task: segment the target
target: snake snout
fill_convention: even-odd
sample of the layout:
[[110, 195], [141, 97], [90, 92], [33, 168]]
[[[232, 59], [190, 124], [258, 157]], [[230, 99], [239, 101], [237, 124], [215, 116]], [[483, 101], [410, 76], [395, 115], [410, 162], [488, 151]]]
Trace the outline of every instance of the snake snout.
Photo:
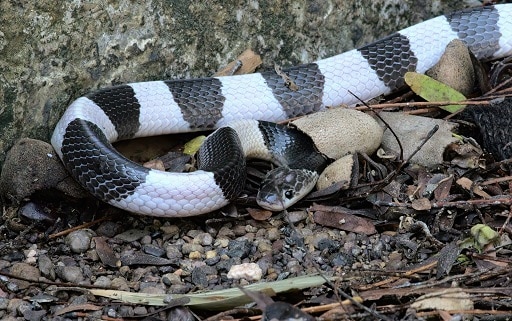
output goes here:
[[293, 205], [308, 194], [314, 187], [319, 176], [316, 171], [305, 169], [293, 169], [286, 167], [279, 167], [268, 172], [261, 185], [257, 197], [257, 201], [258, 205], [265, 209], [272, 211], [282, 211]]

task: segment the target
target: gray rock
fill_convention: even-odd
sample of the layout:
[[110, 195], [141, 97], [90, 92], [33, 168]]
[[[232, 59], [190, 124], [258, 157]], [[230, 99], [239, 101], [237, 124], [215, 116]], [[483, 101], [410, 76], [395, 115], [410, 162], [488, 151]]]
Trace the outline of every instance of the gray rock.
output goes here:
[[227, 254], [229, 257], [236, 258], [240, 258], [242, 259], [248, 256], [250, 252], [251, 248], [251, 244], [249, 241], [245, 240], [230, 240], [229, 242]]
[[41, 254], [38, 258], [38, 267], [42, 275], [51, 280], [55, 280], [55, 269], [53, 264], [51, 260], [47, 255]]
[[66, 282], [77, 283], [79, 283], [84, 280], [84, 276], [80, 267], [74, 266], [57, 266], [56, 270], [56, 274], [57, 274], [59, 278]]
[[30, 197], [34, 192], [52, 189], [58, 190], [70, 196], [80, 198], [89, 196], [67, 173], [51, 145], [42, 141], [25, 138], [17, 141], [7, 154], [0, 176], [0, 196], [4, 199], [17, 204], [26, 198]]
[[65, 239], [66, 244], [70, 247], [71, 251], [75, 253], [84, 253], [89, 249], [92, 238], [95, 234], [92, 230], [82, 229], [83, 230], [74, 231], [69, 234]]
[[94, 286], [103, 287], [110, 287], [112, 283], [110, 279], [111, 278], [109, 278], [105, 276], [99, 276], [94, 283]]
[[[15, 263], [11, 266], [9, 270], [12, 275], [21, 277], [32, 280], [38, 280], [41, 275], [39, 269], [29, 264], [20, 262], [19, 263]], [[19, 289], [25, 289], [30, 286], [30, 282], [22, 280], [15, 279], [10, 280], [15, 284], [16, 284]]]

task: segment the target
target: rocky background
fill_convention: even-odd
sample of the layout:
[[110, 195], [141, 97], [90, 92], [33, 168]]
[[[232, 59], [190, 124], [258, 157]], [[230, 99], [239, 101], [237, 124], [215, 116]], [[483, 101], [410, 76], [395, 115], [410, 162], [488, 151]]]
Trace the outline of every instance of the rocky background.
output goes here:
[[375, 1], [371, 0], [355, 1], [337, 0], [323, 1], [272, 1], [242, 0], [204, 1], [158, 0], [138, 2], [125, 0], [117, 1], [55, 1], [51, 0], [35, 1], [2, 0], [0, 6], [0, 165], [4, 162], [5, 154], [17, 139], [28, 137], [48, 141], [57, 120], [71, 101], [96, 88], [120, 83], [151, 80], [208, 76], [235, 58], [248, 47], [262, 55], [265, 68], [277, 63], [283, 66], [316, 60], [353, 48], [412, 24], [463, 5], [461, 1], [411, 1], [395, 0]]

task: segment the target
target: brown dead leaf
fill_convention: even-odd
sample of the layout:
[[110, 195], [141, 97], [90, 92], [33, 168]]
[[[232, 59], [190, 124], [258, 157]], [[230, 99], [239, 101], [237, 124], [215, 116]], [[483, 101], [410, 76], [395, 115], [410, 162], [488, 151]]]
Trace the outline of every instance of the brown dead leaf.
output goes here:
[[272, 216], [272, 212], [267, 210], [251, 208], [247, 208], [247, 211], [251, 217], [252, 218], [257, 221], [263, 221], [267, 220]]
[[453, 176], [450, 176], [440, 181], [434, 191], [434, 197], [436, 201], [439, 201], [447, 199], [450, 194], [451, 187], [453, 183]]
[[439, 255], [436, 278], [439, 279], [449, 274], [450, 271], [453, 265], [455, 264], [460, 252], [460, 249], [456, 243], [457, 242], [451, 242], [446, 245], [440, 250]]
[[422, 210], [430, 210], [431, 208], [431, 202], [426, 198], [419, 198], [421, 199], [416, 199], [412, 201], [412, 208], [419, 211]]
[[121, 266], [121, 262], [115, 255], [115, 254], [111, 248], [106, 242], [106, 238], [102, 237], [94, 237], [93, 239], [95, 243], [95, 248], [98, 255], [103, 264], [104, 264], [111, 267], [119, 267]]
[[256, 68], [262, 64], [262, 60], [261, 60], [260, 56], [250, 49], [246, 49], [242, 54], [238, 56], [236, 60], [231, 62], [225, 67], [220, 70], [214, 74], [214, 77], [226, 76], [246, 74], [253, 73], [256, 69]]
[[460, 177], [456, 182], [458, 185], [467, 190], [472, 192], [477, 195], [483, 198], [488, 199], [492, 197], [489, 194], [482, 190], [483, 189], [479, 186], [474, 184], [475, 183], [468, 178], [466, 177]]
[[55, 310], [55, 315], [57, 316], [65, 314], [70, 312], [81, 311], [98, 311], [102, 309], [103, 307], [91, 304], [78, 304], [76, 305], [70, 305], [56, 311]]
[[474, 307], [473, 302], [470, 295], [461, 288], [448, 288], [424, 295], [419, 298], [410, 306], [418, 311], [434, 309], [441, 310], [472, 310]]
[[375, 234], [377, 232], [372, 221], [368, 219], [353, 215], [354, 211], [340, 206], [322, 206], [316, 205], [312, 208], [315, 212], [313, 216], [315, 223], [347, 231], [369, 235]]

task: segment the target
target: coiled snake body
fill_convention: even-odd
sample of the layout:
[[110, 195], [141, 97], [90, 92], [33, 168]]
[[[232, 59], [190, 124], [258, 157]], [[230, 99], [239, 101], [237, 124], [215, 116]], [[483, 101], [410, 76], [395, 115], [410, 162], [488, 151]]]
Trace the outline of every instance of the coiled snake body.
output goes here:
[[[140, 214], [167, 217], [179, 217], [203, 214], [220, 208], [236, 197], [243, 187], [245, 176], [245, 157], [258, 157], [286, 164], [290, 160], [288, 148], [298, 142], [282, 145], [274, 134], [281, 131], [281, 127], [264, 121], [279, 121], [321, 110], [328, 106], [357, 103], [356, 99], [350, 92], [365, 100], [390, 92], [404, 84], [403, 75], [408, 71], [424, 72], [436, 63], [450, 41], [458, 38], [465, 42], [479, 59], [493, 59], [512, 54], [512, 4], [469, 9], [438, 17], [402, 30], [372, 44], [312, 63], [283, 69], [284, 74], [297, 86], [297, 90], [289, 89], [282, 76], [272, 72], [227, 77], [133, 83], [99, 90], [76, 100], [70, 105], [56, 126], [51, 141], [60, 158], [75, 179], [86, 189], [101, 200], [123, 209]], [[190, 173], [171, 173], [145, 168], [123, 157], [111, 145], [113, 141], [138, 137], [202, 130], [220, 128], [206, 140], [199, 153], [200, 170]], [[323, 165], [315, 155], [313, 162], [320, 169]]]

